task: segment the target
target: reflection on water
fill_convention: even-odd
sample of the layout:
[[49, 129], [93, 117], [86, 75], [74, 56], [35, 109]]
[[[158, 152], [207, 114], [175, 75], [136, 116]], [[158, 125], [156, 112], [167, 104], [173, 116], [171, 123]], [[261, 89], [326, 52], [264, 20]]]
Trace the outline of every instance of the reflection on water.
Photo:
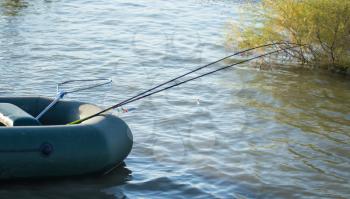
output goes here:
[[[105, 176], [97, 176], [38, 181], [3, 183], [0, 187], [0, 198], [46, 198], [50, 196], [78, 198], [252, 198], [320, 198], [349, 198], [350, 160], [350, 128], [349, 79], [304, 71], [281, 70], [259, 71], [244, 66], [210, 76], [130, 105], [135, 111], [120, 115], [130, 126], [134, 134], [135, 145], [124, 166]], [[210, 62], [227, 54], [223, 46], [225, 22], [237, 19], [237, 1], [206, 1], [198, 0], [172, 1], [122, 0], [118, 1], [64, 0], [48, 2], [43, 0], [21, 1], [0, 0], [0, 95], [31, 95], [54, 96], [56, 82], [71, 79], [111, 77], [114, 85], [110, 88], [99, 88], [93, 91], [69, 95], [67, 99], [83, 100], [105, 106], [111, 105], [144, 89], [189, 70], [195, 66]]]
[[[347, 100], [350, 96], [350, 83], [348, 78], [342, 76], [332, 75], [331, 76], [327, 73], [316, 73], [308, 71], [277, 71], [258, 73], [255, 79], [248, 82], [248, 89], [240, 91], [239, 96], [245, 100], [248, 106], [253, 108], [258, 111], [255, 115], [256, 121], [260, 121], [274, 128], [262, 130], [268, 132], [271, 140], [271, 146], [278, 150], [277, 154], [282, 154], [291, 158], [294, 162], [284, 160], [278, 161], [278, 165], [282, 171], [310, 183], [304, 183], [302, 188], [315, 189], [328, 189], [327, 187], [334, 183], [340, 183], [334, 189], [348, 193], [349, 186], [348, 181], [350, 176], [347, 170], [350, 158], [350, 122], [349, 118], [350, 114], [350, 107]], [[328, 197], [335, 197], [331, 193]]]
[[17, 181], [3, 182], [0, 184], [1, 188], [0, 193], [1, 198], [18, 198], [29, 197], [33, 196], [33, 198], [77, 198], [78, 195], [81, 198], [116, 198], [111, 194], [107, 194], [101, 191], [109, 187], [121, 185], [125, 183], [125, 181], [130, 180], [131, 171], [124, 167], [125, 166], [120, 166], [107, 175], [95, 175], [83, 177], [65, 178], [58, 178], [54, 180], [44, 180], [46, 179], [39, 180]]

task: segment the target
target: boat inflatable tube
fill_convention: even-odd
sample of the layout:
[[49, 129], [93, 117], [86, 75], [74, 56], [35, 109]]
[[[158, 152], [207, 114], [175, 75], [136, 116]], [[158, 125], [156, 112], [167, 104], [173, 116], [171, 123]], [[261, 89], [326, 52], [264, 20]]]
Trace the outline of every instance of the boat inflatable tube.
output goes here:
[[130, 152], [132, 147], [133, 141], [132, 133], [126, 123], [116, 116], [109, 114], [103, 114], [76, 125], [65, 125], [68, 123], [85, 117], [94, 114], [102, 109], [94, 105], [86, 103], [74, 101], [60, 101], [45, 114], [39, 121], [35, 121], [34, 117], [38, 115], [46, 106], [52, 102], [52, 99], [37, 97], [0, 97], [0, 113], [4, 116], [0, 121], [12, 121], [11, 127], [0, 126], [0, 179], [35, 178], [80, 175], [107, 171], [121, 164]]

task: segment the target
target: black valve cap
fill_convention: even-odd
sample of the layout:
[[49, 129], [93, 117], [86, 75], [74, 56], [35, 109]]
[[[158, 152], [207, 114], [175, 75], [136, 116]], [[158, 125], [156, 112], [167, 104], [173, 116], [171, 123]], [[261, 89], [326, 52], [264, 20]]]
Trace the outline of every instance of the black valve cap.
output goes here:
[[42, 155], [46, 156], [50, 156], [52, 154], [53, 150], [53, 146], [49, 143], [43, 143], [40, 147], [40, 151]]

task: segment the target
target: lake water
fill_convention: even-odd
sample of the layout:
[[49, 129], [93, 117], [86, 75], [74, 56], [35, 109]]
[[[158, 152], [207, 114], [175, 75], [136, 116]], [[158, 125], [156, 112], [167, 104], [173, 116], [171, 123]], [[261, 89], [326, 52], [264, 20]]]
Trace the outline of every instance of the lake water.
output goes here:
[[[92, 176], [54, 180], [18, 182], [4, 182], [0, 184], [0, 198], [200, 198], [350, 198], [350, 80], [345, 77], [301, 70], [285, 70], [279, 69], [260, 71], [244, 65], [187, 84], [124, 107], [136, 109], [127, 113], [114, 112], [128, 123], [134, 135], [134, 147], [123, 166], [104, 176]], [[239, 19], [238, 12], [240, 1], [198, 0], [171, 1], [123, 0], [110, 1], [106, 0], [0, 0], [0, 96], [24, 96], [29, 95], [54, 97], [56, 83], [69, 79], [96, 78], [105, 77], [113, 79], [113, 85], [68, 96], [65, 98], [90, 102], [104, 107], [117, 103], [144, 89], [229, 54], [224, 47], [225, 29], [230, 21]]]

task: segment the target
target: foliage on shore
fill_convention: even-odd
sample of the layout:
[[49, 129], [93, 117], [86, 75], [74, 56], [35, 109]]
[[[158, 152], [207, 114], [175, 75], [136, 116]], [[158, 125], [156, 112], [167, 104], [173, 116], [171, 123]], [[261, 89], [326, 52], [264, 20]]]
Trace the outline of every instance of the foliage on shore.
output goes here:
[[305, 46], [288, 51], [287, 56], [299, 65], [312, 68], [323, 68], [334, 71], [341, 72], [349, 72], [350, 68], [350, 0], [263, 0], [260, 2], [247, 5], [243, 8], [244, 13], [244, 17], [239, 23], [234, 23], [230, 29], [227, 42], [236, 45], [240, 48], [247, 48], [264, 44], [278, 42], [288, 42], [307, 45]]

